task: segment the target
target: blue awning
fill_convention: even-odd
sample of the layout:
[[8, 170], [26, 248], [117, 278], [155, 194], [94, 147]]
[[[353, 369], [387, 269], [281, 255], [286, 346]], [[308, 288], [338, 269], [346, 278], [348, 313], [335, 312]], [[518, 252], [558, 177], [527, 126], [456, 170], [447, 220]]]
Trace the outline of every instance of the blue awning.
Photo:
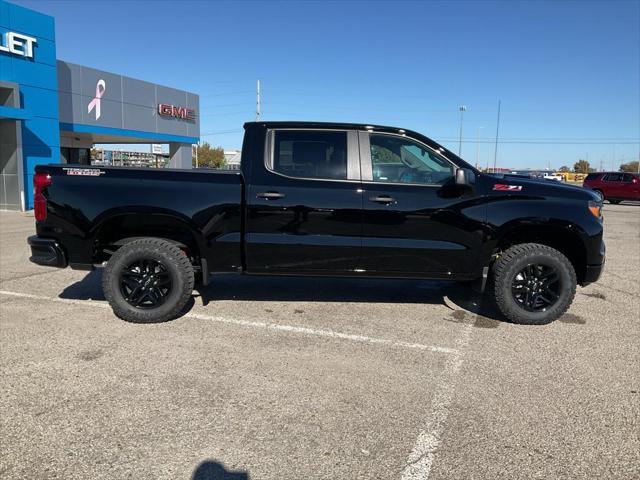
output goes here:
[[32, 118], [32, 115], [27, 111], [23, 109], [11, 107], [4, 106], [0, 106], [0, 119], [26, 120]]

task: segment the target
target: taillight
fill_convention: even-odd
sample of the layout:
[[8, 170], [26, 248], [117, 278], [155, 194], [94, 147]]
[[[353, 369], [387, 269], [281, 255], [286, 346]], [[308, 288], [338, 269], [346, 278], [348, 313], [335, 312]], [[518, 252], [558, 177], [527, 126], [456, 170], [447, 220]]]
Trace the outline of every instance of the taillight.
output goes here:
[[52, 184], [52, 179], [50, 175], [46, 173], [38, 172], [33, 176], [34, 194], [34, 214], [36, 221], [42, 221], [46, 219], [47, 213], [47, 206], [46, 199], [43, 194], [43, 189]]

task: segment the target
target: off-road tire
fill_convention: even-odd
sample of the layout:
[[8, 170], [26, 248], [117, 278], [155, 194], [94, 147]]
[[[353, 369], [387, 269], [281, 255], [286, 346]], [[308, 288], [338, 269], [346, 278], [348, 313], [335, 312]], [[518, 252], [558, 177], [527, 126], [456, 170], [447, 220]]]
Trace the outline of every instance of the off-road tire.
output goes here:
[[[515, 323], [529, 325], [542, 325], [550, 323], [563, 315], [569, 308], [575, 295], [577, 279], [573, 266], [566, 256], [557, 250], [545, 245], [533, 243], [525, 243], [512, 246], [502, 253], [493, 266], [493, 291], [496, 303], [500, 311], [506, 318]], [[556, 269], [560, 279], [559, 298], [546, 311], [534, 312], [526, 310], [517, 302], [512, 293], [512, 284], [517, 274], [528, 265], [543, 264]]]
[[[135, 240], [126, 244], [118, 249], [109, 260], [104, 270], [102, 281], [103, 292], [114, 312], [118, 317], [126, 321], [136, 323], [158, 323], [174, 319], [180, 314], [191, 296], [194, 285], [194, 271], [189, 259], [179, 247], [165, 240], [153, 238]], [[121, 291], [120, 284], [120, 278], [123, 271], [136, 260], [147, 259], [159, 262], [166, 268], [171, 279], [171, 289], [163, 303], [155, 308], [137, 308], [126, 301]]]

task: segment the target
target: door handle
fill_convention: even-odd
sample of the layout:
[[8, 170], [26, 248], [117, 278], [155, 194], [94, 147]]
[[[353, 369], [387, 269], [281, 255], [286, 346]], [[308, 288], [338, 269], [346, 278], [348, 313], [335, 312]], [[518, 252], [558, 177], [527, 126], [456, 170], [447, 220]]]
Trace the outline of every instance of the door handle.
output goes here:
[[385, 204], [387, 205], [396, 203], [396, 201], [394, 198], [387, 195], [381, 195], [379, 196], [374, 196], [369, 198], [369, 201], [377, 203]]
[[268, 192], [259, 193], [255, 196], [258, 198], [261, 198], [265, 199], [270, 200], [280, 199], [285, 197], [285, 194], [278, 192], [273, 192], [272, 191]]

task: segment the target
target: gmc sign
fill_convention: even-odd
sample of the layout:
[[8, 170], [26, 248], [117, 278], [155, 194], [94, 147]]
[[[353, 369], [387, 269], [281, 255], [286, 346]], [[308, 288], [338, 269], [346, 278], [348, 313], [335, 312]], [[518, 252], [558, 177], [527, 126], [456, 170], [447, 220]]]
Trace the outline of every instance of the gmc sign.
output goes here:
[[193, 109], [167, 104], [158, 104], [158, 114], [162, 116], [172, 117], [187, 121], [195, 121], [195, 110]]

